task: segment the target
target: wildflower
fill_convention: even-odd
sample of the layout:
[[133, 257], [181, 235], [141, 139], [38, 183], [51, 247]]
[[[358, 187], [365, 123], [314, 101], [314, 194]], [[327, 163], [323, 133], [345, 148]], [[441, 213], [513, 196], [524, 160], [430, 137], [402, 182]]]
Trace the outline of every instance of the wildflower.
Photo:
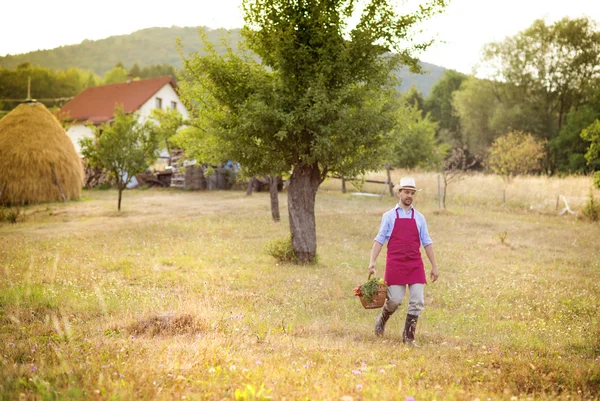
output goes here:
[[32, 373], [37, 371], [38, 369], [36, 365], [34, 365], [30, 368], [29, 372], [31, 372]]
[[359, 370], [352, 370], [352, 374], [359, 375], [360, 375], [363, 373]]
[[215, 373], [215, 369], [212, 367], [207, 371], [212, 374]]
[[385, 374], [385, 368], [384, 370], [383, 368], [379, 370], [380, 373]]
[[410, 396], [409, 396], [404, 400], [409, 401], [416, 401], [416, 399], [414, 397]]
[[231, 365], [229, 368], [230, 371], [234, 371], [236, 370], [236, 366], [235, 365]]
[[359, 383], [358, 385], [357, 383], [356, 389], [358, 390], [362, 390], [363, 386], [363, 385]]

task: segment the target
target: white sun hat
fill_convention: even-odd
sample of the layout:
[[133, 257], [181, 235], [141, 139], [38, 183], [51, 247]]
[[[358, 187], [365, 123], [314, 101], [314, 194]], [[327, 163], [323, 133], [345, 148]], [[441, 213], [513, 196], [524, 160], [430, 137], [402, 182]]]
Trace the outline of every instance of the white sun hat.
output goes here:
[[410, 177], [405, 177], [401, 178], [400, 183], [395, 185], [393, 189], [396, 193], [403, 189], [408, 189], [416, 191], [421, 191], [421, 189], [416, 189], [416, 184], [414, 178]]

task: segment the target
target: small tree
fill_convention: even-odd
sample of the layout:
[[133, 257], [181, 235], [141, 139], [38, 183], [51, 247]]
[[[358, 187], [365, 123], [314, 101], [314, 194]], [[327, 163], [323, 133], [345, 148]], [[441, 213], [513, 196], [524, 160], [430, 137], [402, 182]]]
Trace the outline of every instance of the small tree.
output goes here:
[[495, 140], [490, 148], [488, 164], [495, 173], [504, 177], [508, 183], [513, 176], [535, 173], [541, 171], [541, 162], [545, 154], [545, 143], [534, 138], [531, 134], [520, 131], [512, 131], [507, 134]]
[[458, 181], [464, 177], [468, 170], [480, 162], [480, 157], [477, 155], [471, 156], [467, 147], [465, 147], [453, 149], [449, 157], [442, 162], [442, 169], [441, 173], [443, 180], [443, 193], [442, 200], [443, 208], [446, 209], [446, 203], [447, 187], [451, 182]]
[[123, 191], [135, 175], [143, 172], [157, 159], [158, 141], [154, 132], [147, 124], [139, 124], [137, 114], [126, 114], [121, 106], [116, 108], [113, 122], [104, 124], [100, 127], [92, 127], [94, 134], [94, 138], [84, 138], [80, 140], [81, 151], [84, 158], [86, 158], [91, 166], [105, 169], [115, 180], [118, 190], [118, 210], [120, 211]]
[[168, 163], [169, 167], [171, 164], [171, 146], [170, 139], [176, 134], [178, 129], [183, 126], [184, 123], [182, 114], [175, 109], [153, 109], [150, 114], [150, 118], [159, 124], [152, 124], [152, 129], [153, 129], [158, 141], [162, 143], [169, 154]]
[[[596, 166], [600, 166], [600, 120], [596, 120], [595, 122], [588, 127], [582, 131], [581, 136], [585, 141], [591, 142], [587, 151], [585, 155], [588, 165]], [[600, 171], [596, 171], [594, 175], [594, 184], [596, 188], [600, 188]]]

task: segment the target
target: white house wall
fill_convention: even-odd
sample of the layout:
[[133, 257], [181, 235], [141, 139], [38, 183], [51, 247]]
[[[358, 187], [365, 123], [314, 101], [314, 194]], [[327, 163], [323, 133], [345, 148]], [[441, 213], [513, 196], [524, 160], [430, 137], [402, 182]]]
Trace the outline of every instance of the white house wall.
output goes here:
[[166, 109], [171, 108], [171, 102], [176, 102], [176, 108], [182, 115], [184, 119], [188, 119], [188, 113], [174, 89], [170, 84], [166, 84], [141, 106], [138, 111], [140, 115], [140, 122], [142, 123], [149, 117], [150, 113], [156, 106], [156, 98], [162, 98], [162, 109]]
[[[144, 123], [149, 117], [152, 110], [156, 108], [156, 98], [162, 98], [162, 109], [166, 109], [171, 108], [171, 102], [176, 102], [176, 108], [182, 115], [184, 119], [188, 119], [188, 113], [174, 89], [170, 84], [166, 84], [143, 104], [137, 111], [139, 114], [139, 122]], [[68, 128], [67, 133], [73, 143], [78, 154], [81, 155], [79, 140], [84, 137], [93, 137], [93, 133], [92, 130], [83, 124], [77, 123]], [[168, 158], [169, 156], [166, 149], [162, 149], [160, 153], [161, 158]]]
[[81, 155], [81, 149], [79, 140], [86, 137], [93, 138], [94, 135], [92, 130], [88, 127], [83, 124], [77, 123], [70, 126], [67, 130], [67, 134], [73, 143], [76, 151], [80, 157]]
[[[171, 102], [176, 102], [176, 108], [183, 116], [184, 120], [188, 118], [188, 113], [174, 89], [170, 84], [166, 84], [139, 108], [139, 122], [144, 123], [149, 117], [152, 110], [156, 108], [156, 98], [162, 98], [162, 109], [171, 109]], [[165, 147], [160, 149], [160, 157], [163, 159], [168, 159], [169, 155]]]

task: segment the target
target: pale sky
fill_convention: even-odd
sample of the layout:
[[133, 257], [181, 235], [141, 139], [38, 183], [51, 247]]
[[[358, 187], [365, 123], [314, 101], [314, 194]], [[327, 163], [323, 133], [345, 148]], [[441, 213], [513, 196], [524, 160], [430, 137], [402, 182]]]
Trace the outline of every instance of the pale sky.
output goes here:
[[[128, 34], [142, 28], [180, 26], [207, 26], [211, 28], [238, 28], [244, 24], [240, 8], [241, 0], [172, 0], [162, 3], [134, 0], [109, 0], [91, 2], [78, 0], [30, 0], [26, 1], [5, 1], [1, 8], [3, 16], [0, 26], [0, 55], [25, 53], [33, 50], [54, 48], [62, 45], [77, 44], [85, 39], [96, 40], [115, 35]], [[438, 16], [422, 25], [426, 36], [444, 40], [418, 56], [424, 61], [470, 74], [480, 59], [480, 52], [483, 45], [490, 42], [500, 41], [527, 28], [537, 19], [544, 19], [550, 23], [567, 16], [572, 18], [584, 16], [590, 17], [600, 24], [600, 0], [452, 0], [442, 16]], [[409, 4], [419, 0], [408, 0]]]

